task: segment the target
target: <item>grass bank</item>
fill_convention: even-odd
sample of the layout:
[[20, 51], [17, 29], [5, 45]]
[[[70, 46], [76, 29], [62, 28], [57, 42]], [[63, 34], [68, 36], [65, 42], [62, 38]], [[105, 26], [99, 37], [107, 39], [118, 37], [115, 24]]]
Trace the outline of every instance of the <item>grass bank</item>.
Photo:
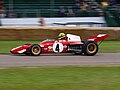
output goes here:
[[[36, 43], [37, 44], [41, 41], [0, 41], [0, 54], [9, 54], [9, 51], [13, 48], [17, 46], [22, 45], [26, 43]], [[108, 52], [106, 53], [112, 52], [116, 52], [114, 53], [119, 52], [120, 52], [120, 41], [105, 41], [100, 45], [99, 50], [99, 52]]]
[[115, 53], [120, 52], [120, 41], [103, 41], [102, 45], [101, 43], [99, 47], [99, 52], [109, 52], [107, 53], [112, 52], [114, 53], [115, 51]]
[[62, 67], [26, 67], [8, 68], [1, 68], [0, 71], [0, 90], [120, 90], [120, 67], [87, 67], [69, 66], [66, 66]]

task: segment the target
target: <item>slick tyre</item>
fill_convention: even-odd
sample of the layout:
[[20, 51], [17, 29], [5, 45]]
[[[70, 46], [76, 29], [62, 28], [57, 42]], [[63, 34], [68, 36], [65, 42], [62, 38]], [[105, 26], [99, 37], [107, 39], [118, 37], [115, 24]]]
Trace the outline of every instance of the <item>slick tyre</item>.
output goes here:
[[92, 56], [96, 54], [98, 51], [98, 44], [96, 42], [92, 41], [88, 41], [84, 42], [84, 44], [82, 50], [84, 54], [88, 56]]
[[42, 50], [40, 46], [41, 45], [35, 44], [31, 45], [31, 46], [29, 50], [31, 56], [39, 56], [40, 55]]

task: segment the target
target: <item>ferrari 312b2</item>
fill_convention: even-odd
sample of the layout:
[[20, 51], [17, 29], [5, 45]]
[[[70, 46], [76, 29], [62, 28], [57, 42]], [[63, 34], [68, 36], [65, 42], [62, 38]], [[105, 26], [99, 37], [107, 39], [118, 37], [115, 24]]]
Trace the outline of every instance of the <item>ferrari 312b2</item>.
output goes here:
[[99, 47], [98, 43], [99, 41], [103, 41], [104, 39], [108, 37], [108, 34], [98, 34], [94, 36], [88, 38], [84, 41], [81, 40], [80, 36], [75, 35], [71, 34], [67, 34], [66, 37], [67, 35], [67, 39], [57, 40], [53, 40], [47, 39], [43, 41], [38, 44], [25, 44], [12, 49], [9, 51], [13, 54], [22, 54], [34, 56], [39, 56], [40, 54], [51, 53], [72, 53], [80, 55], [83, 54], [88, 56], [92, 56], [96, 54], [98, 51], [98, 45]]

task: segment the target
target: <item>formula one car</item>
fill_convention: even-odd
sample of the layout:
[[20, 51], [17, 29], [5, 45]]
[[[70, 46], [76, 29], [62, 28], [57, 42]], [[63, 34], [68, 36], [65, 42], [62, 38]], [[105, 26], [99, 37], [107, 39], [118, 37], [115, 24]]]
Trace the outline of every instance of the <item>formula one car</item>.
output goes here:
[[84, 41], [81, 40], [80, 36], [69, 34], [65, 35], [67, 36], [67, 39], [65, 40], [53, 40], [47, 39], [43, 41], [38, 44], [25, 44], [12, 49], [12, 50], [9, 51], [13, 54], [24, 54], [34, 56], [39, 56], [42, 52], [42, 54], [49, 53], [72, 53], [81, 55], [82, 54], [89, 56], [91, 56], [95, 55], [98, 51], [98, 46], [99, 46], [97, 42], [102, 41], [109, 36], [107, 35], [109, 34], [98, 34], [94, 36], [88, 38]]

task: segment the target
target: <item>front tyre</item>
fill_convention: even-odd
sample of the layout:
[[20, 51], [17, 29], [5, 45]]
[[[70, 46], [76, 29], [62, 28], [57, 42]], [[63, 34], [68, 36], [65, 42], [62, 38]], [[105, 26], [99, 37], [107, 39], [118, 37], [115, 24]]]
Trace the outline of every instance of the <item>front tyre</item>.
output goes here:
[[39, 56], [40, 55], [42, 50], [40, 46], [41, 45], [36, 44], [32, 44], [34, 45], [31, 45], [30, 50], [29, 48], [30, 55], [35, 56]]
[[98, 44], [96, 42], [92, 41], [86, 41], [83, 46], [83, 50], [82, 50], [84, 54], [88, 56], [92, 56], [96, 54], [98, 51]]

